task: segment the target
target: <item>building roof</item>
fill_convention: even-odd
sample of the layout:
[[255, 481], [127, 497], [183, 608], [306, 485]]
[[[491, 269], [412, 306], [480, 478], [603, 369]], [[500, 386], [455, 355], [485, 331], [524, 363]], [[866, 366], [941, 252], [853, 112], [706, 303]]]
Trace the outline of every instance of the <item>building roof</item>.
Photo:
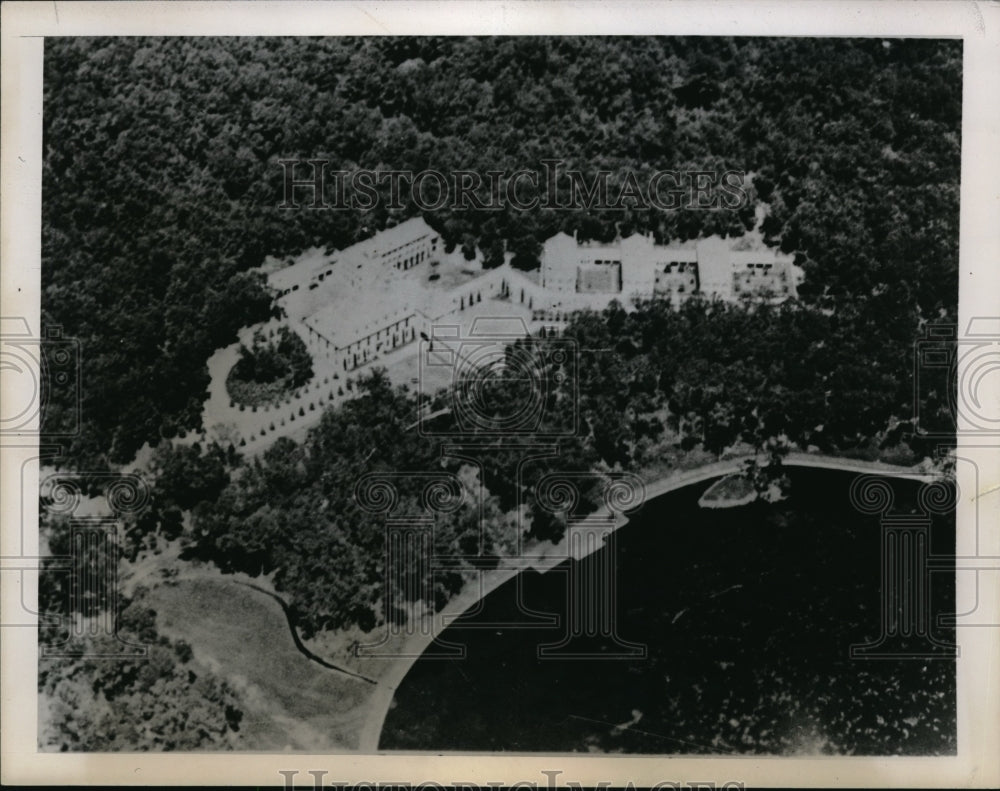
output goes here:
[[267, 279], [270, 286], [280, 291], [291, 288], [295, 284], [307, 283], [315, 272], [330, 265], [330, 261], [326, 259], [318, 260], [313, 257], [303, 258], [288, 266], [268, 274]]
[[387, 299], [388, 294], [368, 294], [358, 293], [349, 306], [339, 305], [330, 305], [318, 311], [304, 320], [306, 324], [325, 338], [333, 343], [336, 348], [343, 348], [407, 316], [417, 312], [404, 298]]
[[731, 251], [730, 256], [732, 263], [735, 265], [751, 263], [766, 263], [789, 262], [793, 262], [793, 257], [788, 255], [781, 254], [778, 250], [769, 248], [758, 250], [749, 250]]
[[335, 259], [349, 259], [357, 261], [376, 258], [383, 253], [417, 240], [434, 232], [422, 217], [415, 217], [379, 232], [370, 238], [357, 243], [334, 255], [335, 257], [310, 255], [301, 257], [295, 263], [268, 274], [268, 283], [274, 288], [280, 291], [308, 283], [313, 277], [333, 263]]
[[717, 235], [684, 241], [675, 241], [664, 245], [653, 243], [649, 237], [636, 232], [627, 237], [616, 239], [610, 242], [603, 242], [595, 240], [579, 241], [561, 231], [554, 236], [549, 238], [547, 242], [555, 240], [572, 240], [578, 250], [609, 252], [620, 250], [623, 245], [633, 245], [640, 242], [645, 244], [662, 259], [666, 255], [674, 257], [673, 260], [695, 260], [697, 249], [728, 249], [732, 261], [741, 263], [760, 262], [791, 261], [793, 257], [782, 254], [774, 248], [764, 247], [753, 249], [734, 249], [734, 246], [742, 242], [744, 238], [723, 238]]
[[345, 255], [361, 255], [369, 258], [373, 258], [431, 234], [435, 233], [422, 217], [413, 217], [397, 225], [379, 232], [370, 238], [357, 243], [343, 251]]

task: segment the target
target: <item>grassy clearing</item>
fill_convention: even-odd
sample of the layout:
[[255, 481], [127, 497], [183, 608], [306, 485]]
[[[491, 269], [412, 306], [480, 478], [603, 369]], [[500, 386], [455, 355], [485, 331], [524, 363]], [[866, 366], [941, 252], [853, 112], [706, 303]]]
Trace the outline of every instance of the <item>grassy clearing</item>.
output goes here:
[[294, 646], [287, 621], [277, 602], [260, 592], [221, 577], [217, 579], [182, 580], [172, 584], [160, 584], [147, 593], [148, 604], [157, 611], [157, 626], [163, 633], [191, 644], [196, 661], [216, 671], [237, 688], [245, 714], [241, 726], [243, 749], [333, 751], [356, 748], [372, 686], [329, 670], [307, 659]]

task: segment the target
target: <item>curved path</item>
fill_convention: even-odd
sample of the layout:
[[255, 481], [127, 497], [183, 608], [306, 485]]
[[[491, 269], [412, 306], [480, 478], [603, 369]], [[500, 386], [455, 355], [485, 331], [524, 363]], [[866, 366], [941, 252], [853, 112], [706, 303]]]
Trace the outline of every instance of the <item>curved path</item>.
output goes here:
[[[505, 559], [505, 567], [481, 572], [466, 583], [460, 593], [449, 601], [441, 612], [429, 615], [413, 626], [412, 634], [396, 638], [387, 646], [394, 654], [387, 657], [361, 657], [354, 669], [328, 661], [302, 641], [286, 602], [278, 595], [243, 575], [237, 575], [231, 582], [250, 588], [275, 600], [283, 610], [295, 648], [310, 661], [340, 675], [371, 686], [371, 694], [360, 704], [358, 713], [364, 718], [356, 752], [364, 754], [377, 753], [384, 723], [397, 689], [411, 668], [438, 636], [459, 617], [474, 609], [487, 595], [529, 568], [543, 574], [563, 563], [571, 556], [566, 538], [556, 545], [546, 542], [526, 546], [522, 557]], [[822, 468], [862, 474], [878, 474], [915, 480], [935, 480], [939, 474], [918, 469], [814, 454], [792, 453], [783, 460], [784, 466]], [[645, 484], [644, 502], [675, 490], [740, 471], [752, 456], [740, 456], [669, 474]], [[220, 574], [195, 572], [183, 575], [184, 579], [208, 578], [218, 582]], [[144, 581], [154, 570], [148, 569], [129, 581], [134, 584]], [[613, 528], [617, 529], [628, 523], [627, 517], [620, 517]], [[608, 514], [600, 512], [589, 518], [605, 520]], [[584, 553], [571, 555], [577, 559], [585, 557]], [[588, 519], [580, 523], [585, 528]]]
[[245, 582], [235, 581], [235, 583], [250, 588], [271, 598], [279, 604], [288, 623], [292, 639], [296, 649], [309, 660], [318, 664], [323, 667], [351, 677], [356, 678], [373, 685], [378, 683], [376, 680], [329, 662], [325, 660], [308, 649], [299, 636], [294, 616], [290, 607], [281, 596], [257, 585]]
[[[544, 573], [564, 562], [569, 556], [564, 540], [558, 545], [543, 545], [532, 548], [539, 553], [521, 558], [522, 567], [481, 572], [478, 585], [467, 583], [459, 595], [450, 600], [441, 612], [425, 617], [413, 635], [404, 642], [397, 657], [379, 676], [377, 688], [368, 702], [369, 709], [359, 741], [359, 753], [376, 753], [384, 723], [396, 691], [411, 668], [438, 635], [460, 616], [473, 608], [490, 593], [525, 570], [531, 568]], [[816, 454], [790, 453], [783, 460], [783, 466], [832, 469], [863, 474], [879, 474], [907, 479], [928, 481], [938, 479], [940, 474], [916, 468]], [[680, 471], [646, 483], [644, 502], [681, 488], [740, 471], [753, 456], [747, 455], [712, 463], [690, 470]], [[626, 516], [616, 522], [615, 530], [628, 523]], [[573, 556], [578, 560], [587, 555]]]

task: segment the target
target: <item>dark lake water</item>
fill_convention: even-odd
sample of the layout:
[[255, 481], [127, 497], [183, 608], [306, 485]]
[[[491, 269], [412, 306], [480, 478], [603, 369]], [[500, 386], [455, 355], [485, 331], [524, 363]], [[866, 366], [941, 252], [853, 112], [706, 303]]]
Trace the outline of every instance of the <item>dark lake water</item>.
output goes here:
[[[882, 535], [879, 516], [859, 514], [849, 501], [852, 473], [793, 468], [791, 498], [775, 506], [762, 503], [726, 510], [699, 509], [696, 502], [711, 481], [673, 492], [646, 504], [616, 536], [613, 545], [582, 561], [595, 569], [609, 557], [617, 570], [615, 621], [620, 639], [648, 647], [645, 658], [538, 658], [538, 646], [559, 642], [566, 627], [529, 629], [490, 625], [520, 622], [524, 608], [541, 613], [566, 613], [569, 563], [547, 574], [526, 573], [490, 594], [480, 611], [449, 628], [440, 639], [466, 645], [465, 659], [419, 659], [401, 684], [381, 734], [381, 749], [716, 754], [780, 754], [935, 755], [956, 753], [954, 658], [850, 658], [850, 645], [875, 641], [881, 630]], [[954, 612], [954, 572], [929, 574], [932, 615]], [[950, 555], [954, 552], [954, 516], [939, 516], [931, 523], [931, 552]], [[916, 512], [918, 482], [894, 480], [895, 513]], [[617, 649], [609, 640], [572, 644], [605, 657]], [[954, 631], [934, 625], [931, 636], [950, 644]], [[921, 653], [927, 641], [914, 638], [904, 648]]]

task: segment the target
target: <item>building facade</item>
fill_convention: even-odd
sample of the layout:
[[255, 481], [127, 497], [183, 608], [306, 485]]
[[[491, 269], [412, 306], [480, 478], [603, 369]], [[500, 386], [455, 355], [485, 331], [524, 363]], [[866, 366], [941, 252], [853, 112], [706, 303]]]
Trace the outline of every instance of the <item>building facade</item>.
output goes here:
[[610, 243], [581, 242], [565, 233], [560, 233], [545, 242], [541, 257], [541, 286], [566, 307], [591, 307], [614, 296], [627, 306], [632, 299], [665, 298], [678, 305], [695, 293], [728, 301], [736, 301], [746, 296], [779, 301], [794, 296], [801, 274], [791, 258], [769, 249], [748, 251], [732, 249], [732, 241], [713, 236], [687, 245], [657, 245], [651, 237], [637, 234]]
[[279, 298], [304, 289], [316, 288], [328, 278], [335, 277], [352, 287], [362, 287], [374, 283], [388, 272], [395, 270], [407, 270], [423, 262], [436, 260], [441, 246], [440, 237], [421, 217], [414, 217], [319, 261], [302, 261], [268, 274], [268, 284]]
[[433, 324], [462, 321], [473, 313], [522, 311], [536, 331], [555, 332], [579, 309], [601, 310], [616, 299], [628, 310], [636, 299], [667, 299], [676, 307], [695, 294], [734, 302], [746, 298], [778, 301], [794, 296], [802, 274], [791, 258], [769, 250], [735, 250], [734, 241], [713, 237], [682, 245], [657, 245], [651, 235], [636, 234], [610, 243], [582, 242], [562, 232], [545, 241], [538, 276], [513, 270], [508, 262], [449, 289], [425, 290], [396, 287], [401, 273], [423, 264], [438, 261], [441, 238], [422, 218], [413, 218], [335, 254], [309, 257], [268, 275], [269, 282], [292, 327], [298, 331], [314, 354], [324, 355], [339, 370], [351, 371], [432, 334]]

